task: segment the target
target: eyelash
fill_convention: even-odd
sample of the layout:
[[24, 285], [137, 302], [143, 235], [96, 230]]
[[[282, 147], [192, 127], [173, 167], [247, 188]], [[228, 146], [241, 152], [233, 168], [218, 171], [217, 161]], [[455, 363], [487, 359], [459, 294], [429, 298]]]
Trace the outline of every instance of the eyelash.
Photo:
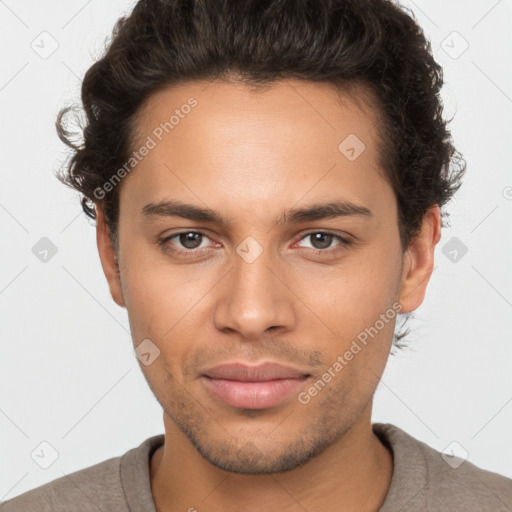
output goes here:
[[[161, 246], [163, 250], [169, 252], [187, 257], [192, 257], [197, 255], [202, 249], [191, 249], [187, 250], [170, 248], [168, 242], [172, 239], [180, 236], [180, 235], [192, 233], [200, 235], [207, 238], [211, 238], [207, 234], [201, 231], [192, 230], [188, 230], [172, 234], [158, 241], [159, 246]], [[321, 231], [310, 231], [302, 236], [299, 241], [303, 240], [309, 236], [316, 234], [330, 235], [339, 240], [339, 244], [326, 249], [310, 249], [310, 252], [316, 255], [322, 255], [328, 253], [336, 253], [340, 250], [351, 245], [352, 241], [333, 232], [319, 230]]]

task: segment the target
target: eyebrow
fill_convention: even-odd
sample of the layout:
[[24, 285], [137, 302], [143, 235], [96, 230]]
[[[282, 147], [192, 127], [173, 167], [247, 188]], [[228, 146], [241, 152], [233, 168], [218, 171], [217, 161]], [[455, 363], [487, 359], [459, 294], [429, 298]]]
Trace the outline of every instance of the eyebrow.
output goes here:
[[[292, 208], [285, 211], [280, 218], [276, 219], [276, 224], [296, 223], [341, 217], [371, 217], [372, 213], [368, 208], [344, 200], [325, 203], [319, 203], [303, 207]], [[217, 212], [208, 208], [204, 208], [174, 200], [167, 200], [156, 203], [153, 202], [146, 205], [140, 210], [145, 219], [173, 217], [177, 217], [200, 222], [216, 223], [225, 226], [229, 223]]]

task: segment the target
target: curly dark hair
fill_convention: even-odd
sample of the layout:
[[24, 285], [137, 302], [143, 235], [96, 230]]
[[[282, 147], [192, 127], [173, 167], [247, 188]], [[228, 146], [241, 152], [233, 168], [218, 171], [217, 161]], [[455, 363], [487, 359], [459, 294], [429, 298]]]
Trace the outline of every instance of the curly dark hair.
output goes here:
[[94, 194], [126, 163], [133, 148], [137, 114], [147, 99], [162, 88], [192, 80], [233, 79], [259, 88], [287, 78], [330, 84], [341, 91], [370, 90], [379, 111], [380, 162], [397, 197], [400, 238], [404, 251], [419, 231], [424, 214], [433, 205], [439, 205], [443, 220], [448, 216], [442, 208], [459, 188], [466, 166], [464, 159], [452, 144], [451, 135], [442, 117], [443, 105], [439, 94], [443, 83], [442, 68], [433, 58], [430, 44], [412, 13], [390, 0], [139, 0], [130, 15], [118, 19], [104, 56], [90, 67], [83, 80], [81, 97], [86, 118], [79, 125], [79, 141], [67, 125], [68, 114], [73, 113], [74, 107], [63, 108], [56, 119], [59, 137], [72, 149], [71, 159], [56, 175], [64, 183], [80, 193], [82, 208], [89, 217], [95, 219], [94, 203], [102, 208], [117, 252], [117, 234], [119, 187], [115, 187], [99, 201]]

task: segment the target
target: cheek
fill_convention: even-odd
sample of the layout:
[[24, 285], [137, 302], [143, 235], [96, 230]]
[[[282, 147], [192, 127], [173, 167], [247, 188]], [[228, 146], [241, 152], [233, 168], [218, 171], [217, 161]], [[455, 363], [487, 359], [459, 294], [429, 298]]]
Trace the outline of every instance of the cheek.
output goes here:
[[179, 314], [179, 299], [176, 295], [177, 289], [172, 277], [161, 270], [136, 257], [127, 257], [121, 270], [121, 280], [133, 339], [135, 344], [146, 338], [158, 341], [169, 330], [176, 321], [175, 317]]
[[[160, 319], [165, 318], [164, 312], [169, 315], [168, 306], [175, 299], [176, 287], [173, 282], [175, 278], [162, 264], [157, 248], [151, 246], [139, 235], [132, 234], [126, 228], [125, 231], [120, 230], [122, 255], [121, 278], [127, 310], [131, 320], [135, 321], [139, 327], [142, 322], [155, 327]], [[137, 241], [137, 235], [141, 240]]]
[[307, 274], [297, 275], [294, 289], [297, 295], [332, 331], [344, 338], [354, 336], [361, 330], [374, 324], [381, 314], [391, 309], [390, 317], [393, 311], [392, 305], [398, 299], [400, 278], [400, 254], [391, 248], [388, 252], [374, 251], [362, 251], [345, 260], [338, 266], [323, 267]]
[[[336, 374], [332, 384], [327, 385], [330, 391], [323, 398], [331, 397], [335, 401], [339, 398], [355, 404], [360, 400], [367, 399], [373, 392], [385, 366], [392, 344], [398, 308], [397, 304], [400, 274], [400, 252], [390, 245], [387, 250], [363, 251], [353, 257], [347, 259], [338, 267], [325, 268], [302, 279], [299, 294], [314, 314], [307, 310], [303, 318], [310, 318], [302, 324], [306, 331], [310, 331], [313, 345], [322, 343], [322, 351], [326, 367]], [[312, 333], [322, 333], [322, 341]], [[338, 372], [332, 367], [337, 363]]]
[[135, 345], [148, 338], [155, 342], [163, 353], [172, 351], [175, 356], [181, 345], [172, 341], [176, 339], [185, 339], [195, 332], [195, 336], [206, 328], [209, 316], [207, 311], [208, 297], [218, 277], [212, 272], [197, 270], [192, 271], [192, 266], [181, 268], [168, 264], [165, 259], [146, 252], [145, 258], [142, 251], [135, 251], [125, 260], [126, 264], [121, 273], [126, 302], [132, 335]]

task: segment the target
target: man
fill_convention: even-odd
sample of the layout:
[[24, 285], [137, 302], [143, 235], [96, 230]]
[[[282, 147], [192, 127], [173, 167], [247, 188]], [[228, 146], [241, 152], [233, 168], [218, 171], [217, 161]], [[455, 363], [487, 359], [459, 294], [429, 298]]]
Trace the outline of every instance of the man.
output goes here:
[[6, 502], [1, 510], [223, 511], [469, 511], [512, 510], [512, 480], [465, 463], [449, 465], [439, 453], [391, 424], [371, 424], [372, 399], [393, 344], [397, 314], [409, 314], [422, 304], [433, 267], [434, 249], [441, 236], [441, 211], [458, 188], [466, 165], [451, 143], [439, 97], [443, 76], [421, 31], [412, 18], [389, 0], [168, 0], [141, 0], [128, 18], [120, 20], [106, 54], [86, 74], [81, 92], [87, 119], [83, 145], [74, 146], [64, 128], [65, 109], [58, 120], [59, 134], [75, 151], [61, 180], [82, 193], [84, 212], [96, 219], [99, 256], [114, 301], [128, 311], [134, 346], [144, 374], [164, 413], [165, 435], [154, 436], [127, 453], [56, 480]]

